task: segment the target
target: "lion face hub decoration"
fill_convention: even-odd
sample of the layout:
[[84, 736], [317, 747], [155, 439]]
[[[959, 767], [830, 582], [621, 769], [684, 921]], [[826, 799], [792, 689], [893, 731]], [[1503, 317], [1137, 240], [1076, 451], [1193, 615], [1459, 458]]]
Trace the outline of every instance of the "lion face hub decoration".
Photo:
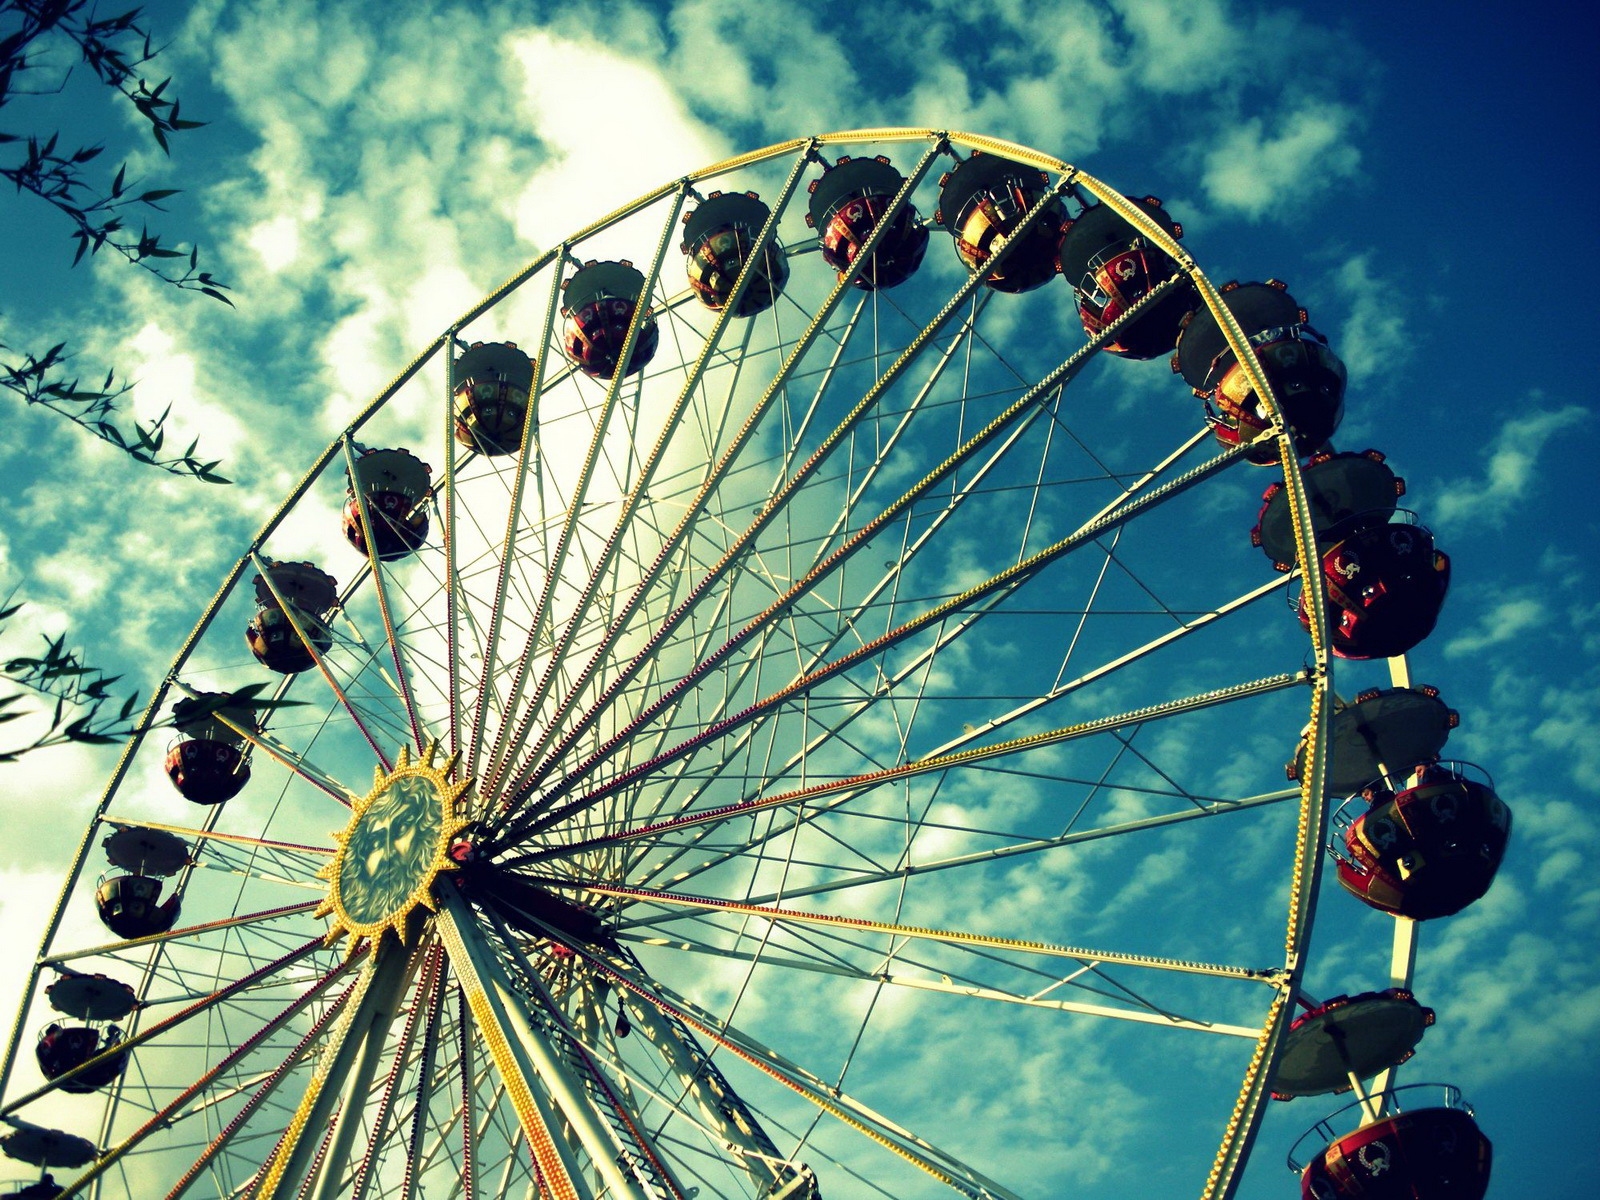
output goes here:
[[472, 782], [452, 783], [448, 776], [455, 763], [454, 756], [435, 766], [437, 743], [432, 743], [420, 760], [412, 762], [407, 748], [402, 747], [393, 771], [375, 768], [373, 789], [357, 804], [348, 826], [333, 835], [338, 847], [331, 862], [319, 874], [329, 881], [329, 894], [316, 911], [318, 916], [333, 915], [328, 944], [347, 934], [351, 954], [363, 937], [378, 942], [388, 928], [404, 943], [410, 918], [417, 908], [433, 909], [432, 888], [439, 873], [456, 869], [448, 850], [469, 822], [460, 819], [459, 803]]

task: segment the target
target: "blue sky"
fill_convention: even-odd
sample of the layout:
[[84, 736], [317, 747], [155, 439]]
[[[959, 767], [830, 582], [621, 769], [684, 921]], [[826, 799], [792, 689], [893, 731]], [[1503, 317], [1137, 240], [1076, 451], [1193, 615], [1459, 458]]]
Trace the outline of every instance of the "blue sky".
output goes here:
[[[1463, 1086], [1496, 1148], [1494, 1195], [1589, 1196], [1596, 1185], [1593, 1038], [1600, 1029], [1600, 893], [1585, 867], [1600, 850], [1595, 719], [1600, 706], [1600, 633], [1591, 491], [1599, 446], [1588, 357], [1600, 303], [1579, 279], [1600, 246], [1586, 213], [1596, 174], [1595, 18], [1530, 20], [1508, 11], [1464, 21], [1458, 6], [1081, 3], [1034, 5], [729, 3], [526, 5], [516, 15], [472, 5], [224, 4], [147, 5], [187, 112], [212, 122], [175, 140], [170, 164], [74, 79], [71, 89], [12, 118], [108, 138], [149, 186], [183, 186], [162, 231], [201, 242], [204, 264], [234, 286], [238, 310], [162, 291], [112, 260], [67, 269], [72, 246], [48, 215], [9, 197], [1, 341], [40, 348], [68, 338], [85, 360], [137, 378], [140, 412], [172, 405], [175, 440], [194, 435], [237, 484], [213, 489], [144, 471], [43, 413], [13, 413], [0, 432], [9, 519], [0, 528], [0, 584], [29, 600], [7, 646], [67, 627], [95, 662], [149, 691], [224, 571], [323, 444], [444, 324], [554, 240], [652, 187], [738, 151], [813, 132], [900, 124], [988, 133], [1056, 155], [1133, 194], [1159, 193], [1186, 227], [1186, 244], [1213, 280], [1285, 278], [1351, 370], [1341, 449], [1382, 448], [1455, 565], [1452, 590], [1436, 633], [1411, 655], [1411, 671], [1462, 713], [1448, 752], [1490, 769], [1517, 822], [1496, 890], [1467, 913], [1423, 928], [1417, 993], [1440, 1017], [1405, 1076]], [[1061, 1136], [1042, 1113], [1068, 1104], [1101, 1111], [1079, 1143], [1020, 1155], [1024, 1195], [1069, 1194], [1040, 1181], [1052, 1165], [1090, 1195], [1119, 1194], [1120, 1158], [1159, 1155], [1167, 1125], [1188, 1123], [1173, 1082], [1140, 1074], [1154, 1059], [1063, 1053], [1023, 1034], [973, 1049], [975, 1062], [1023, 1062], [1009, 1104], [974, 1084], [951, 1125], [997, 1123], [973, 1142], [993, 1175], [1018, 1147]], [[0, 816], [0, 939], [8, 974], [26, 959], [113, 755], [63, 749], [0, 768], [11, 801]], [[1307, 986], [1322, 995], [1381, 987], [1388, 926], [1326, 882]], [[1241, 1196], [1293, 1195], [1282, 1153], [1329, 1105], [1304, 1100], [1270, 1111]], [[875, 1069], [938, 1090], [948, 1013], [887, 1018], [916, 1041], [872, 1052]], [[1240, 510], [1215, 510], [1193, 546], [1173, 545], [1175, 567], [1235, 561], [1265, 475], [1239, 482]], [[1128, 929], [1163, 918], [1161, 856], [1150, 856], [1145, 891], [1116, 892]], [[1021, 359], [1065, 308], [1065, 287], [1010, 324]], [[1071, 936], [1014, 896], [993, 911], [1015, 936]], [[1130, 374], [1124, 403], [1176, 404], [1164, 365]], [[1138, 1177], [1192, 1195], [1206, 1165], [1197, 1159]], [[1053, 885], [1088, 906], [1092, 884], [1044, 875], [1028, 897], [1048, 905]], [[1360, 665], [1338, 677], [1345, 695], [1381, 680]], [[337, 542], [332, 529], [307, 537], [306, 554]], [[937, 232], [928, 258], [954, 260]], [[399, 417], [420, 427], [426, 399]]]

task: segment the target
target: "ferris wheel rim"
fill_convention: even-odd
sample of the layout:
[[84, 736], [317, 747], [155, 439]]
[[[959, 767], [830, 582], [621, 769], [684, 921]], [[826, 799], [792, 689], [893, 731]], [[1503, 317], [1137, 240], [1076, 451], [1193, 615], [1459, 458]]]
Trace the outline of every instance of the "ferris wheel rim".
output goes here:
[[[67, 899], [86, 860], [94, 833], [109, 807], [142, 740], [151, 729], [172, 685], [183, 686], [178, 675], [250, 565], [258, 565], [263, 545], [323, 472], [342, 454], [349, 456], [352, 439], [439, 350], [449, 348], [459, 332], [545, 266], [556, 265], [551, 278], [559, 280], [561, 258], [585, 240], [676, 189], [680, 203], [690, 184], [728, 174], [746, 166], [829, 145], [926, 141], [936, 151], [945, 144], [1005, 154], [1042, 169], [1058, 171], [1113, 207], [1121, 195], [1062, 161], [1010, 143], [968, 134], [904, 129], [847, 131], [794, 140], [730, 158], [657, 190], [585, 227], [540, 256], [452, 324], [420, 354], [336, 437], [257, 533], [245, 555], [237, 561], [179, 651], [138, 724], [89, 823], [45, 936], [46, 950], [54, 936]], [[1314, 661], [1306, 673], [1313, 695], [1307, 768], [1301, 777], [1301, 809], [1285, 964], [1278, 995], [1269, 1012], [1206, 1195], [1228, 1195], [1258, 1114], [1278, 1037], [1287, 1023], [1294, 986], [1303, 967], [1320, 863], [1321, 826], [1326, 823], [1321, 786], [1332, 671], [1323, 645], [1325, 618], [1318, 610], [1310, 626]], [[1159, 227], [1141, 228], [1139, 211], [1130, 204], [1126, 219], [1154, 239], [1165, 239], [1235, 348], [1247, 345], [1242, 332], [1198, 267]], [[1315, 543], [1298, 478], [1298, 462], [1279, 418], [1281, 461], [1301, 550]], [[8, 1052], [7, 1069], [19, 1043], [25, 1003]], [[1263, 377], [1259, 391], [1273, 407], [1271, 387]], [[1306, 576], [1319, 582], [1309, 590], [1320, 599], [1320, 577], [1314, 570]], [[456, 479], [455, 463], [447, 461], [446, 480]], [[1254, 364], [1253, 355], [1241, 354], [1241, 363]], [[802, 153], [795, 170], [808, 161]], [[447, 454], [455, 452], [447, 435]], [[30, 989], [39, 977], [36, 965]]]

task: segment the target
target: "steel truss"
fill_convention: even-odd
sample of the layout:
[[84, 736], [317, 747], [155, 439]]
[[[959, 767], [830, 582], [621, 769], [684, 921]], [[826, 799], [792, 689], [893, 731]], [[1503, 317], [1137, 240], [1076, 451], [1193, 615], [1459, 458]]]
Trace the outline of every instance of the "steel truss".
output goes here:
[[[237, 560], [156, 691], [92, 818], [49, 922], [4, 1059], [0, 1116], [46, 1123], [88, 1119], [105, 1154], [67, 1182], [66, 1196], [249, 1196], [251, 1200], [766, 1197], [1059, 1194], [1076, 1145], [1107, 1130], [1084, 1110], [1003, 1081], [1035, 1059], [1088, 1088], [1175, 1075], [1183, 1084], [1157, 1103], [1194, 1106], [1194, 1185], [1208, 1198], [1234, 1194], [1304, 966], [1317, 889], [1330, 673], [1320, 586], [1309, 585], [1310, 637], [1270, 604], [1287, 584], [1238, 551], [1238, 450], [1209, 454], [1195, 405], [1146, 394], [1100, 352], [1118, 329], [1081, 343], [1065, 290], [997, 296], [938, 243], [906, 286], [869, 292], [855, 283], [905, 205], [930, 217], [941, 168], [977, 150], [1040, 167], [1051, 181], [989, 265], [999, 265], [1058, 204], [1110, 204], [1178, 262], [1246, 365], [1256, 363], [1216, 291], [1183, 249], [1117, 193], [1069, 163], [987, 137], [927, 130], [868, 130], [797, 139], [689, 174], [570, 235], [452, 323], [327, 447]], [[378, 771], [437, 740], [471, 782], [468, 842], [400, 940], [330, 949], [313, 914], [333, 841]], [[251, 790], [194, 821], [153, 821], [124, 800], [170, 698], [260, 680], [235, 643], [254, 570], [283, 605], [313, 662], [273, 695], [301, 702], [233, 727], [252, 753]], [[435, 446], [429, 542], [410, 557], [322, 563], [345, 580], [324, 651], [273, 583], [268, 561], [301, 558], [299, 515], [341, 500], [363, 444], [421, 446]], [[138, 992], [121, 1081], [93, 1099], [32, 1079], [19, 1048], [49, 1012], [44, 985], [64, 973], [109, 973]], [[771, 210], [745, 261], [787, 255], [793, 274], [774, 306], [752, 318], [733, 315], [756, 273], [748, 264], [721, 312], [706, 312], [675, 280], [682, 213], [713, 191], [760, 190]], [[647, 263], [620, 362], [656, 322], [661, 350], [640, 373], [592, 380], [562, 357], [562, 284], [574, 264], [631, 248]], [[183, 839], [182, 922], [147, 937], [110, 942], [93, 921], [92, 850], [106, 831], [137, 825]], [[808, 181], [837, 155], [894, 152], [906, 177], [852, 269], [831, 273], [800, 221]], [[474, 341], [517, 340], [536, 362], [529, 412], [516, 453], [488, 456], [455, 443], [451, 364]], [[1294, 453], [1276, 432], [1303, 562], [1314, 541]], [[1303, 726], [1309, 751], [1296, 789], [1269, 782]], [[1025, 1122], [1035, 1145], [996, 1155]]]

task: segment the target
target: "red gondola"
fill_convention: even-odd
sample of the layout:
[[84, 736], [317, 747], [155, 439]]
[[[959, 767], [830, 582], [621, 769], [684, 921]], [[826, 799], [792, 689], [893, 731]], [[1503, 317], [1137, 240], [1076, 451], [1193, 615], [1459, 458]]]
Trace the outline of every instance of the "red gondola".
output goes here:
[[[756, 193], [712, 193], [684, 218], [685, 230], [682, 244], [689, 284], [706, 307], [718, 312], [729, 306], [738, 278], [752, 258], [756, 242], [772, 212]], [[759, 261], [752, 262], [747, 285], [732, 313], [737, 317], [749, 317], [772, 307], [790, 277], [788, 259], [775, 241], [768, 244]]]
[[[1177, 263], [1138, 232], [1105, 203], [1091, 206], [1065, 226], [1057, 256], [1061, 272], [1074, 288], [1080, 317], [1090, 338], [1099, 334], [1160, 285], [1181, 274]], [[1125, 328], [1105, 347], [1109, 353], [1136, 360], [1150, 359], [1173, 351], [1185, 320], [1199, 303], [1198, 294], [1186, 279]], [[1182, 238], [1182, 227], [1171, 219], [1155, 196], [1130, 201], [1175, 239]]]
[[[847, 272], [882, 219], [904, 180], [887, 157], [853, 158], [845, 156], [809, 185], [808, 226], [818, 230], [822, 256], [841, 276]], [[915, 208], [908, 202], [902, 206], [854, 283], [863, 290], [894, 287], [910, 278], [923, 261], [930, 237]]]
[[[1436, 548], [1431, 532], [1410, 520], [1358, 523], [1336, 541], [1320, 546], [1323, 579], [1331, 608], [1329, 616], [1333, 653], [1349, 659], [1387, 658], [1403, 654], [1424, 640], [1434, 628], [1450, 582], [1450, 560]], [[1302, 625], [1309, 628], [1310, 617], [1303, 589], [1295, 605]], [[1395, 510], [1409, 519], [1413, 514]]]
[[[1444, 1087], [1445, 1105], [1394, 1112], [1333, 1140], [1302, 1167], [1292, 1151], [1288, 1165], [1301, 1173], [1301, 1200], [1481, 1200], [1487, 1191], [1492, 1159], [1492, 1146], [1477, 1124], [1471, 1107], [1463, 1102], [1457, 1088]], [[1337, 1113], [1308, 1132], [1296, 1146], [1296, 1152], [1309, 1137], [1328, 1137]], [[1439, 1085], [1409, 1085], [1376, 1095], [1381, 1102], [1402, 1093]]]
[[404, 558], [426, 543], [429, 523], [425, 501], [429, 491], [430, 468], [404, 449], [370, 449], [360, 447], [354, 461], [354, 479], [347, 479], [347, 500], [343, 511], [342, 530], [347, 541], [364, 556], [368, 550], [362, 503], [375, 531], [374, 546], [377, 558], [386, 562]]
[[452, 373], [455, 412], [454, 435], [456, 441], [485, 455], [496, 456], [519, 451], [528, 415], [535, 371], [533, 361], [513, 343], [476, 343], [472, 344], [455, 362]]
[[[1342, 419], [1347, 370], [1329, 348], [1326, 339], [1308, 324], [1308, 315], [1277, 280], [1264, 283], [1230, 284], [1222, 289], [1222, 301], [1241, 327], [1279, 403], [1300, 455], [1319, 449], [1332, 435]], [[1208, 419], [1218, 440], [1225, 445], [1254, 445], [1248, 456], [1251, 462], [1269, 466], [1279, 458], [1274, 440], [1263, 440], [1270, 424], [1259, 397], [1210, 309], [1200, 306], [1181, 334], [1171, 365], [1207, 404]]]
[[0, 1200], [52, 1200], [62, 1194], [64, 1187], [56, 1182], [53, 1176], [46, 1172], [40, 1180], [27, 1185], [16, 1185], [18, 1190], [7, 1191]]
[[173, 723], [180, 736], [169, 746], [165, 760], [166, 773], [181, 795], [196, 804], [209, 805], [223, 803], [239, 793], [248, 782], [251, 773], [245, 751], [247, 740], [242, 730], [254, 730], [254, 715], [246, 708], [222, 704], [220, 695], [201, 693], [178, 701], [173, 707]]
[[[87, 1026], [70, 1026], [52, 1022], [42, 1033], [34, 1051], [42, 1074], [53, 1081], [120, 1045], [123, 1040], [122, 1029], [112, 1024], [101, 1030]], [[60, 1085], [62, 1091], [77, 1094], [88, 1094], [113, 1082], [120, 1077], [127, 1064], [127, 1054], [123, 1052], [104, 1059], [77, 1073]]]
[[180, 911], [180, 898], [175, 894], [162, 900], [163, 877], [174, 875], [190, 862], [189, 846], [176, 836], [166, 831], [130, 826], [116, 829], [101, 842], [111, 865], [124, 873], [103, 875], [96, 889], [96, 907], [102, 922], [120, 937], [132, 939], [167, 932], [175, 925]]
[[1329, 848], [1335, 859], [1339, 883], [1367, 905], [1403, 917], [1422, 920], [1451, 915], [1482, 897], [1488, 890], [1504, 856], [1511, 829], [1511, 813], [1479, 768], [1459, 763], [1437, 763], [1419, 767], [1409, 787], [1397, 793], [1375, 783], [1340, 809], [1333, 822]]
[[[623, 345], [644, 291], [645, 277], [627, 260], [608, 262], [590, 261], [563, 283], [564, 301], [561, 313], [568, 319], [562, 341], [567, 354], [576, 366], [589, 376], [610, 381], [615, 376], [621, 359]], [[647, 308], [641, 317], [624, 377], [639, 371], [654, 357], [660, 341], [657, 320]]]
[[269, 580], [259, 574], [255, 579], [255, 591], [260, 608], [246, 629], [246, 639], [253, 655], [270, 669], [281, 674], [296, 674], [316, 665], [310, 646], [320, 655], [332, 647], [332, 634], [325, 621], [337, 601], [337, 584], [334, 578], [308, 562], [267, 562]]
[[11, 1158], [40, 1168], [40, 1179], [26, 1185], [16, 1182], [0, 1184], [6, 1191], [0, 1194], [8, 1200], [52, 1200], [66, 1189], [53, 1178], [50, 1168], [75, 1168], [88, 1165], [99, 1156], [98, 1148], [86, 1139], [59, 1130], [35, 1125], [14, 1116], [7, 1119], [11, 1129], [0, 1137], [0, 1152]]
[[[1050, 192], [1049, 178], [1043, 170], [977, 151], [941, 178], [940, 205], [934, 220], [954, 234], [956, 253], [971, 271], [986, 271], [985, 284], [996, 291], [1019, 294], [1044, 285], [1058, 273], [1057, 252], [1067, 214], [1059, 197], [1052, 198], [1020, 241], [1013, 236], [1026, 214]], [[1009, 248], [1001, 266], [990, 269], [987, 264], [1003, 245]]]
[[51, 1006], [65, 1016], [77, 1019], [81, 1024], [53, 1021], [42, 1031], [34, 1052], [42, 1074], [51, 1081], [62, 1080], [60, 1090], [83, 1095], [108, 1085], [121, 1076], [129, 1060], [126, 1051], [115, 1052], [125, 1038], [117, 1022], [138, 1007], [132, 987], [103, 975], [66, 975], [45, 990]]

